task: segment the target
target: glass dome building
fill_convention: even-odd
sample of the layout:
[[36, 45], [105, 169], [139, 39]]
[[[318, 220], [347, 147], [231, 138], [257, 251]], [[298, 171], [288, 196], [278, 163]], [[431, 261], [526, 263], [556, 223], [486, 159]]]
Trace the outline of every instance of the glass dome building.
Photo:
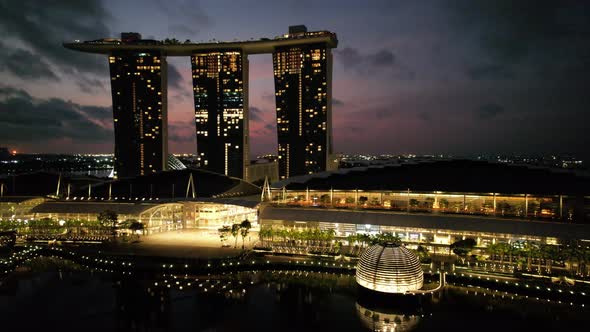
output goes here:
[[370, 290], [387, 293], [404, 293], [414, 291], [422, 288], [424, 278], [423, 273], [419, 259], [414, 253], [405, 247], [392, 243], [385, 244], [377, 244], [370, 247], [364, 251], [359, 260], [356, 272], [356, 280], [358, 284]]

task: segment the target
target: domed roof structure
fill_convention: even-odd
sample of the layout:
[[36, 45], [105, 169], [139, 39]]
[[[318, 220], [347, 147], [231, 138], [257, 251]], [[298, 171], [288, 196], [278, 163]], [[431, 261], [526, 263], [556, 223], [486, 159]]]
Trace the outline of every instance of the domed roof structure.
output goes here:
[[420, 289], [423, 285], [424, 276], [419, 259], [413, 252], [403, 246], [392, 243], [385, 244], [377, 244], [370, 247], [364, 251], [359, 260], [356, 272], [356, 280], [358, 284], [364, 287], [375, 291], [389, 293], [403, 293]]

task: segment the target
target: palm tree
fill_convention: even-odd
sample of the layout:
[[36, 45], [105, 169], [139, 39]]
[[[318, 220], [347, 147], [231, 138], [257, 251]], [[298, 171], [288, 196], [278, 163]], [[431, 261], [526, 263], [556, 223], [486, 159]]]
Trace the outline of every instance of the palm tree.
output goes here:
[[532, 258], [538, 255], [538, 253], [537, 253], [539, 249], [537, 244], [528, 241], [524, 243], [524, 245], [522, 251], [526, 256], [527, 268], [527, 270], [531, 271], [532, 259]]
[[336, 233], [335, 229], [328, 229], [326, 232], [326, 238], [329, 244], [331, 245], [333, 240], [334, 240]]
[[232, 224], [231, 229], [231, 233], [235, 240], [234, 247], [234, 248], [238, 248], [237, 247], [238, 234], [240, 233], [240, 224]]
[[261, 242], [263, 247], [265, 247], [266, 242], [264, 242], [268, 239], [269, 235], [269, 228], [265, 227], [262, 227], [259, 232], [259, 238]]
[[98, 214], [97, 219], [101, 226], [105, 227], [109, 227], [114, 240], [115, 236], [115, 232], [116, 224], [118, 219], [118, 215], [114, 211], [108, 210], [106, 210]]
[[491, 259], [491, 260], [495, 260], [495, 256], [497, 251], [497, 244], [491, 243], [489, 244], [488, 244], [486, 248], [486, 252], [487, 252]]
[[220, 240], [223, 246], [225, 242], [227, 239], [229, 233], [231, 233], [232, 229], [231, 230], [230, 226], [225, 225], [218, 229]]
[[244, 244], [245, 238], [248, 234], [248, 233], [251, 228], [251, 224], [247, 219], [243, 221], [242, 221], [240, 225], [240, 231], [242, 238], [242, 248], [243, 250], [245, 246]]

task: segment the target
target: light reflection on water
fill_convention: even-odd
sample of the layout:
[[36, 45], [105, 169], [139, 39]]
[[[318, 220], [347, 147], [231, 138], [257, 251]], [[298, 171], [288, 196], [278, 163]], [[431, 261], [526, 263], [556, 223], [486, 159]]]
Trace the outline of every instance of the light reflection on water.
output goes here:
[[587, 312], [571, 310], [565, 305], [540, 303], [533, 300], [494, 296], [492, 291], [469, 289], [465, 287], [449, 286], [441, 293], [432, 296], [412, 297], [377, 297], [360, 289], [355, 283], [353, 276], [321, 273], [248, 272], [220, 275], [198, 276], [167, 276], [161, 275], [127, 276], [99, 273], [61, 266], [62, 271], [33, 272], [3, 281], [0, 287], [0, 309], [4, 326], [17, 326], [23, 330], [31, 329], [88, 330], [153, 331], [179, 330], [204, 331], [405, 331], [449, 330], [496, 330], [564, 330], [579, 323], [586, 323]]

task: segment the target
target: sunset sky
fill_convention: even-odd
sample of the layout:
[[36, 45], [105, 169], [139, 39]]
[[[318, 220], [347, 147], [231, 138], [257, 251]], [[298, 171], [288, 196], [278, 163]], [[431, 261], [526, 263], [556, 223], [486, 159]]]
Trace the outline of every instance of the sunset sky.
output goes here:
[[[590, 57], [590, 1], [467, 1], [307, 1], [157, 1], [77, 0], [63, 1], [0, 1], [0, 141], [0, 145], [23, 152], [108, 153], [113, 152], [112, 113], [107, 56], [78, 53], [61, 47], [64, 41], [118, 37], [121, 31], [139, 32], [146, 38], [173, 38], [196, 41], [271, 38], [286, 33], [289, 25], [306, 24], [309, 30], [327, 30], [337, 33], [339, 44], [334, 52], [333, 96], [334, 152], [355, 153], [438, 153], [462, 155], [484, 153], [572, 153], [589, 161]], [[251, 55], [250, 63], [251, 154], [276, 153], [275, 110], [271, 55]], [[169, 57], [169, 142], [171, 151], [177, 153], [196, 153], [190, 59]]]

